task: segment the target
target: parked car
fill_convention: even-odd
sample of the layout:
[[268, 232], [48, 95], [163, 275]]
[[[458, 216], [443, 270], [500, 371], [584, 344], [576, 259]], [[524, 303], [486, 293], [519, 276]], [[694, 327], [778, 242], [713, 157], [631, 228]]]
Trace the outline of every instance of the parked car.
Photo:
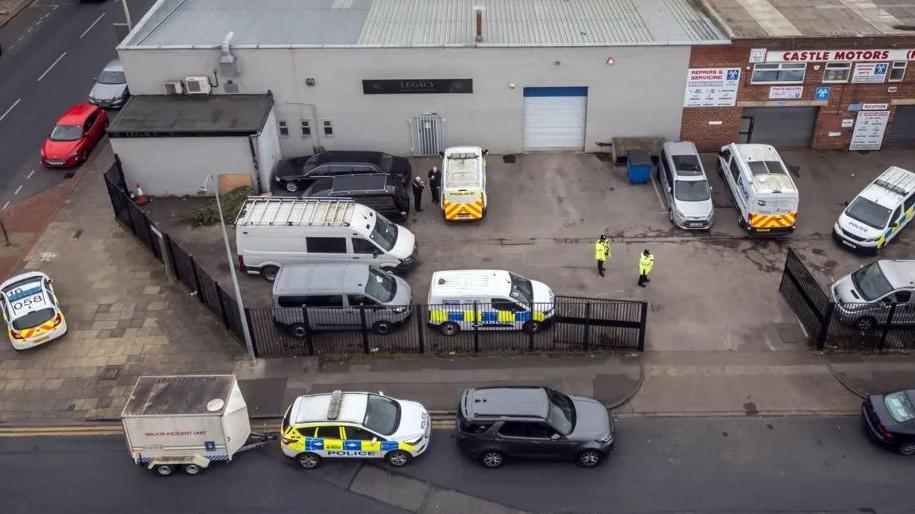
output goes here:
[[658, 170], [662, 190], [669, 208], [669, 220], [678, 227], [690, 230], [707, 230], [711, 228], [714, 215], [714, 209], [711, 197], [711, 189], [697, 150], [693, 142], [667, 142], [662, 147]]
[[387, 270], [408, 270], [416, 264], [418, 249], [414, 234], [407, 229], [390, 221], [370, 208], [348, 199], [305, 199], [265, 196], [251, 196], [244, 204], [236, 219], [236, 244], [239, 266], [242, 271], [254, 274], [260, 273], [266, 280], [273, 281], [281, 266], [291, 264], [359, 262], [374, 265]]
[[327, 151], [307, 157], [298, 157], [285, 160], [280, 162], [274, 175], [274, 180], [288, 192], [297, 192], [318, 177], [358, 174], [377, 173], [385, 173], [395, 175], [404, 187], [412, 179], [412, 169], [408, 159], [380, 152], [362, 151]]
[[861, 331], [869, 331], [879, 324], [890, 323], [894, 325], [915, 324], [915, 260], [880, 260], [867, 265], [837, 280], [831, 290], [833, 299], [836, 304], [836, 314], [840, 321]]
[[839, 216], [834, 226], [833, 235], [838, 242], [852, 249], [875, 255], [891, 241], [911, 220], [915, 214], [915, 173], [892, 165], [858, 194], [848, 205]]
[[614, 426], [607, 409], [596, 400], [578, 396], [569, 396], [552, 389], [543, 387], [490, 387], [464, 390], [457, 411], [455, 438], [460, 451], [489, 469], [503, 465], [508, 458], [549, 458], [574, 461], [584, 467], [595, 467], [605, 459], [614, 446]]
[[63, 114], [42, 146], [40, 151], [42, 164], [47, 167], [73, 167], [86, 161], [91, 151], [104, 135], [108, 122], [107, 116], [103, 109], [88, 103], [81, 103], [71, 107]]
[[488, 205], [488, 197], [486, 193], [486, 158], [488, 151], [478, 147], [468, 146], [466, 147], [451, 147], [441, 153], [442, 160], [441, 175], [442, 179], [441, 192], [439, 200], [444, 219], [448, 221], [470, 221], [482, 219], [485, 215]]
[[893, 449], [902, 455], [909, 456], [915, 455], [915, 389], [910, 389], [890, 393], [883, 395], [870, 395], [863, 401], [861, 409], [864, 422], [869, 436], [875, 441], [882, 445]]
[[100, 107], [116, 109], [122, 107], [129, 96], [128, 86], [123, 66], [120, 60], [116, 59], [109, 62], [102, 70], [96, 79], [94, 84], [89, 94], [89, 102]]
[[425, 407], [416, 402], [391, 398], [380, 393], [348, 392], [338, 390], [330, 393], [299, 396], [286, 411], [281, 428], [281, 449], [286, 456], [295, 459], [304, 469], [312, 469], [318, 466], [324, 458], [381, 458], [394, 467], [401, 467], [420, 455], [428, 448], [431, 432], [431, 420]]
[[740, 227], [752, 233], [789, 233], [795, 230], [800, 194], [783, 161], [773, 146], [758, 144], [731, 144], [722, 148], [718, 155], [718, 172], [724, 180], [735, 202]]
[[6, 325], [9, 338], [14, 349], [21, 350], [31, 348], [61, 337], [67, 332], [67, 324], [58, 299], [54, 291], [51, 280], [45, 273], [34, 271], [14, 276], [0, 284], [0, 310]]
[[[364, 326], [378, 334], [388, 334], [393, 327], [406, 321], [412, 313], [412, 290], [406, 281], [376, 267], [363, 263], [327, 263], [318, 264], [282, 266], [273, 284], [274, 321], [296, 337], [305, 337], [313, 330], [358, 330]], [[307, 323], [302, 308], [307, 307]]]
[[410, 211], [410, 200], [404, 188], [396, 177], [388, 174], [374, 174], [343, 175], [332, 177], [323, 177], [318, 179], [302, 193], [302, 197], [324, 197], [351, 198], [389, 218], [401, 221], [406, 219]]

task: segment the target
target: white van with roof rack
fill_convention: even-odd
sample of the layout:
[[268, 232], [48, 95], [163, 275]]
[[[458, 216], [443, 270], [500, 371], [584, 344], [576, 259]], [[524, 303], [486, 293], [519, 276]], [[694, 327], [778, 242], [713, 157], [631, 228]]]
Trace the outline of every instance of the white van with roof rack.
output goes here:
[[836, 240], [849, 248], [875, 254], [897, 235], [901, 228], [907, 225], [915, 213], [915, 173], [893, 165], [886, 170], [858, 194], [847, 206], [840, 215], [834, 226], [833, 235]]
[[239, 266], [244, 271], [260, 275], [272, 282], [281, 266], [289, 264], [305, 264], [327, 262], [366, 263], [387, 270], [403, 271], [415, 265], [417, 254], [416, 238], [409, 230], [392, 222], [369, 207], [357, 203], [351, 199], [254, 196], [247, 198], [236, 219], [236, 244]]
[[758, 144], [738, 144], [732, 143], [722, 148], [718, 155], [718, 170], [732, 194], [737, 212], [739, 226], [752, 233], [789, 233], [795, 230], [799, 200], [799, 192], [782, 159], [773, 146]]

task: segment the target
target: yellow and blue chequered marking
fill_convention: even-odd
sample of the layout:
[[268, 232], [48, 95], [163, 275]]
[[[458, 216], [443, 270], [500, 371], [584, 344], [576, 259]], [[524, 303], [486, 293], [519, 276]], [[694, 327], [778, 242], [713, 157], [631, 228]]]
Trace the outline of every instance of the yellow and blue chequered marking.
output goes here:
[[531, 320], [542, 321], [546, 320], [546, 313], [540, 310], [532, 311], [529, 310], [517, 312], [494, 310], [486, 310], [475, 313], [472, 309], [468, 310], [458, 310], [430, 309], [430, 322], [437, 323], [442, 323], [447, 321], [454, 322], [472, 322], [477, 321], [485, 323], [523, 323]]
[[304, 451], [313, 452], [337, 451], [354, 452], [369, 452], [382, 454], [398, 449], [407, 451], [412, 453], [416, 449], [411, 445], [406, 443], [395, 441], [375, 441], [375, 442], [364, 440], [346, 440], [305, 437]]

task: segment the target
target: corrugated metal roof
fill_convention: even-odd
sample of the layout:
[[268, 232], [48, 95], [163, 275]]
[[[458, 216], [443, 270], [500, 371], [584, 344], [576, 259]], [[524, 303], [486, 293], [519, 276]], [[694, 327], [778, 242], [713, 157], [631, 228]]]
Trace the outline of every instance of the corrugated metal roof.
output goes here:
[[[705, 14], [693, 6], [693, 0], [256, 0], [159, 0], [156, 5], [135, 28], [122, 47], [191, 46], [217, 46], [231, 30], [233, 46], [429, 47], [446, 46], [603, 46], [684, 44], [725, 42], [726, 38]], [[476, 43], [474, 9], [477, 5], [483, 8], [483, 40]]]

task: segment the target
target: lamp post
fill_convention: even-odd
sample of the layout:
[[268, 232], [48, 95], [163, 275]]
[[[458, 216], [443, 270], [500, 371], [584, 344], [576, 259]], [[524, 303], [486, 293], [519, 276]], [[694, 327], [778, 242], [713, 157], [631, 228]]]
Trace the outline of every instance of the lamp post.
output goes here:
[[132, 30], [132, 23], [130, 14], [129, 9], [127, 4], [127, 0], [121, 0], [122, 5], [124, 13], [128, 31]]
[[217, 182], [215, 178], [216, 174], [209, 174], [201, 187], [202, 192], [206, 193], [208, 183], [212, 182], [215, 190], [215, 195], [223, 239], [235, 296], [247, 353], [252, 359], [256, 359], [250, 334], [236, 273], [236, 270], [227, 235]]

